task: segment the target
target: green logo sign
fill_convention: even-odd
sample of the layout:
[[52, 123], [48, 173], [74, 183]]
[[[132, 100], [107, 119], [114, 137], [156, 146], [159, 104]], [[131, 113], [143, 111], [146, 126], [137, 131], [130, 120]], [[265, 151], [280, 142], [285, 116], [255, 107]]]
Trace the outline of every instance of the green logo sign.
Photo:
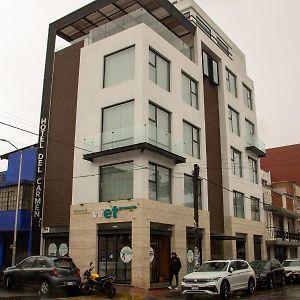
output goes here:
[[99, 218], [103, 218], [103, 217], [107, 219], [114, 218], [118, 218], [118, 212], [120, 211], [127, 210], [131, 211], [138, 208], [137, 207], [136, 205], [131, 205], [129, 206], [113, 206], [112, 208], [104, 209], [103, 209], [99, 211], [92, 211], [92, 217], [95, 219]]

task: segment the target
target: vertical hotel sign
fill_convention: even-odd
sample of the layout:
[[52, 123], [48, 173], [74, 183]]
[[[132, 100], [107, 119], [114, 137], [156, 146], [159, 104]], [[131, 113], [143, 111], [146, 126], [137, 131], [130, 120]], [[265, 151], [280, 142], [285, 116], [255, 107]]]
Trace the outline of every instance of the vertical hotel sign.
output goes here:
[[44, 183], [46, 156], [46, 139], [48, 128], [48, 118], [41, 118], [40, 123], [39, 131], [38, 152], [36, 174], [36, 179], [34, 193], [32, 212], [32, 233], [31, 252], [35, 255], [40, 254], [41, 231], [42, 225], [43, 208], [44, 196]]

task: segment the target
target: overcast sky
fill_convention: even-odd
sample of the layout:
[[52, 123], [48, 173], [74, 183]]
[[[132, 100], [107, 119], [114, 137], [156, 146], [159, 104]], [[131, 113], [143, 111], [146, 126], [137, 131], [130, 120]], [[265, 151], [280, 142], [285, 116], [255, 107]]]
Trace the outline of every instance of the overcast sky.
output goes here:
[[[299, 34], [300, 22], [300, 0], [197, 0], [196, 1], [236, 44], [246, 54], [247, 69], [248, 75], [254, 80], [259, 137], [266, 142], [267, 147], [274, 147], [283, 145], [299, 143], [300, 139], [299, 121], [300, 101], [298, 95], [300, 75], [300, 62], [299, 58], [300, 48]], [[0, 9], [1, 13], [0, 26], [2, 33], [0, 52], [0, 121], [14, 125], [38, 133], [38, 128], [47, 38], [48, 24], [82, 6], [91, 2], [91, 0], [30, 0], [24, 1], [0, 1]], [[0, 124], [0, 138], [8, 139], [18, 147], [22, 147], [37, 142], [37, 137], [8, 127]], [[11, 146], [0, 141], [0, 154], [13, 150]], [[6, 164], [0, 161], [0, 170], [5, 168]]]

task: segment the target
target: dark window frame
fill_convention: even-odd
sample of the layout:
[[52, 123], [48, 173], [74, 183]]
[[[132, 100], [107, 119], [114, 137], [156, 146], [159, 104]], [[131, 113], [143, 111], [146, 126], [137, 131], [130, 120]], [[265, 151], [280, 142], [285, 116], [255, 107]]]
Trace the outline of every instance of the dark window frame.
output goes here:
[[[252, 196], [250, 197], [251, 201], [251, 220], [253, 221], [257, 221], [259, 222], [261, 217], [260, 214], [260, 200], [257, 198]], [[254, 213], [254, 218], [253, 216]]]
[[[226, 75], [226, 81], [227, 91], [236, 97], [237, 97], [237, 76], [230, 70], [226, 67], [225, 69]], [[231, 75], [234, 79], [234, 93], [231, 92], [230, 77]]]
[[[202, 204], [202, 181], [199, 177], [198, 182], [198, 207], [201, 211], [203, 207]], [[193, 181], [193, 176], [188, 174], [184, 173], [184, 184], [185, 182], [185, 177], [191, 178]], [[184, 199], [185, 197], [185, 185], [184, 187]], [[185, 198], [184, 201], [184, 206], [187, 207], [189, 206], [185, 206]], [[194, 188], [193, 190], [193, 197], [194, 195]], [[194, 205], [193, 206], [194, 208]]]
[[[102, 168], [103, 168], [115, 165], [118, 165], [127, 163], [131, 163], [133, 164], [134, 161], [132, 160], [128, 160], [130, 161], [124, 161], [117, 163], [115, 163], [107, 164], [99, 166], [99, 180], [98, 184], [99, 188], [99, 199], [98, 203], [105, 202], [115, 201], [119, 201], [119, 199], [117, 200], [110, 200], [106, 201], [102, 200], [102, 175], [103, 177]], [[134, 176], [133, 171], [134, 173], [134, 166], [132, 165], [132, 176]], [[134, 190], [134, 186], [132, 188], [133, 192]], [[124, 200], [126, 199], [121, 199]], [[134, 185], [134, 181], [133, 184]]]
[[[217, 61], [210, 56], [207, 52], [203, 50], [202, 53], [202, 70], [204, 77], [208, 78], [211, 84], [215, 86], [218, 86], [219, 84], [219, 66]], [[204, 64], [204, 53], [207, 57], [207, 66], [208, 74], [205, 73]], [[215, 64], [216, 65], [217, 73], [217, 81], [215, 81], [215, 74], [213, 65]]]
[[[233, 191], [233, 203], [234, 213], [234, 217], [241, 218], [245, 218], [245, 207], [244, 194], [240, 192], [236, 191]], [[236, 196], [241, 196], [242, 201], [243, 205], [243, 212], [242, 216], [239, 216], [238, 213], [238, 208], [237, 201], [240, 199]]]
[[[199, 92], [198, 94], [199, 85], [198, 81], [197, 81], [188, 74], [182, 70], [181, 75], [187, 77], [189, 81], [189, 91], [190, 103], [187, 103], [188, 104], [194, 108], [198, 110], [199, 110]], [[192, 96], [193, 94], [196, 98], [196, 106], [197, 107], [193, 106]], [[195, 85], [195, 92], [192, 91], [192, 83], [196, 84]], [[183, 102], [185, 102], [186, 103], [183, 99], [182, 98]]]
[[[197, 158], [195, 159], [200, 159], [201, 157], [201, 149], [200, 136], [201, 132], [200, 128], [199, 128], [195, 126], [189, 122], [185, 120], [183, 120], [183, 124], [184, 123], [192, 127], [192, 157]], [[198, 150], [199, 148], [198, 155], [196, 156], [194, 156], [195, 152], [194, 149], [194, 143], [198, 144]], [[197, 142], [194, 138], [194, 129], [197, 130], [198, 141]], [[189, 155], [188, 153], [187, 155]]]
[[[257, 160], [253, 159], [252, 157], [248, 156], [248, 160], [249, 164], [251, 164], [250, 168], [248, 169], [252, 172], [251, 173], [250, 181], [256, 184], [258, 184], [258, 164]], [[254, 174], [255, 176], [252, 175]], [[253, 179], [254, 176], [254, 181]]]
[[[150, 165], [155, 167], [155, 181], [150, 180], [149, 173], [148, 176], [148, 183], [150, 183], [150, 182], [155, 184], [155, 191], [156, 199], [150, 199], [150, 196], [149, 199], [152, 200], [162, 202], [164, 202], [158, 199], [158, 172], [157, 168], [159, 167], [168, 170], [169, 178], [169, 183], [170, 181], [169, 188], [169, 198], [170, 198], [168, 203], [172, 204], [172, 178], [171, 169], [167, 167], [161, 165], [150, 161], [149, 163], [149, 167]], [[150, 188], [148, 186], [148, 193], [149, 195], [149, 190]], [[165, 201], [164, 203], [166, 203]], [[150, 168], [149, 169], [150, 171]]]
[[[164, 89], [164, 88], [159, 85], [157, 81], [157, 56], [158, 56], [163, 60], [168, 63], [168, 68], [167, 72], [168, 78], [167, 77], [168, 82], [168, 86], [167, 91], [170, 92], [170, 85], [171, 87], [170, 78], [171, 64], [170, 60], [169, 60], [154, 49], [151, 47], [149, 47], [149, 59], [148, 63], [150, 67], [151, 65], [155, 70], [155, 81], [154, 83], [158, 85], [159, 86]], [[155, 65], [153, 65], [150, 61], [150, 52], [152, 52], [155, 56]], [[153, 81], [151, 79], [149, 80], [153, 82]]]
[[[240, 116], [239, 112], [234, 109], [230, 106], [228, 106], [229, 112], [229, 117], [228, 117], [230, 122], [231, 132], [239, 136], [240, 136]], [[235, 113], [237, 116], [238, 132], [238, 133], [235, 132], [233, 126], [233, 114], [231, 113]]]
[[[242, 162], [242, 152], [231, 146], [231, 156], [232, 168], [232, 172], [233, 174], [242, 178], [243, 177]], [[239, 174], [236, 174], [235, 169], [236, 171], [235, 164], [236, 164], [235, 161], [235, 154], [237, 154], [239, 159]]]
[[135, 44], [128, 46], [124, 48], [120, 49], [106, 55], [104, 55], [103, 60], [103, 78], [102, 87], [103, 89], [105, 88], [109, 88], [105, 86], [105, 82], [106, 66], [106, 58], [110, 56], [114, 55], [118, 53], [129, 49], [135, 47]]
[[[252, 110], [253, 110], [253, 98], [252, 91], [244, 82], [243, 85], [243, 92], [244, 102], [249, 109]], [[246, 100], [245, 98], [246, 95]]]

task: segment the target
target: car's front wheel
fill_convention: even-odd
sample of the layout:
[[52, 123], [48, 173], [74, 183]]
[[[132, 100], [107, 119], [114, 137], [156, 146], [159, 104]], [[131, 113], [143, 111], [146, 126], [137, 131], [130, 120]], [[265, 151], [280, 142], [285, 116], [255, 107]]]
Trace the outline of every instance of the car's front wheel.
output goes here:
[[4, 284], [6, 289], [11, 289], [13, 285], [13, 281], [11, 277], [12, 276], [7, 275], [9, 276], [6, 276], [4, 280]]
[[250, 278], [248, 282], [248, 287], [247, 292], [250, 296], [251, 295], [254, 293], [255, 289], [255, 282], [253, 278]]
[[220, 290], [220, 294], [223, 299], [227, 299], [229, 298], [230, 288], [229, 283], [227, 281], [223, 281], [225, 282], [222, 282]]
[[49, 282], [46, 280], [42, 280], [40, 284], [39, 294], [40, 293], [42, 295], [49, 295], [51, 287], [50, 286]]

